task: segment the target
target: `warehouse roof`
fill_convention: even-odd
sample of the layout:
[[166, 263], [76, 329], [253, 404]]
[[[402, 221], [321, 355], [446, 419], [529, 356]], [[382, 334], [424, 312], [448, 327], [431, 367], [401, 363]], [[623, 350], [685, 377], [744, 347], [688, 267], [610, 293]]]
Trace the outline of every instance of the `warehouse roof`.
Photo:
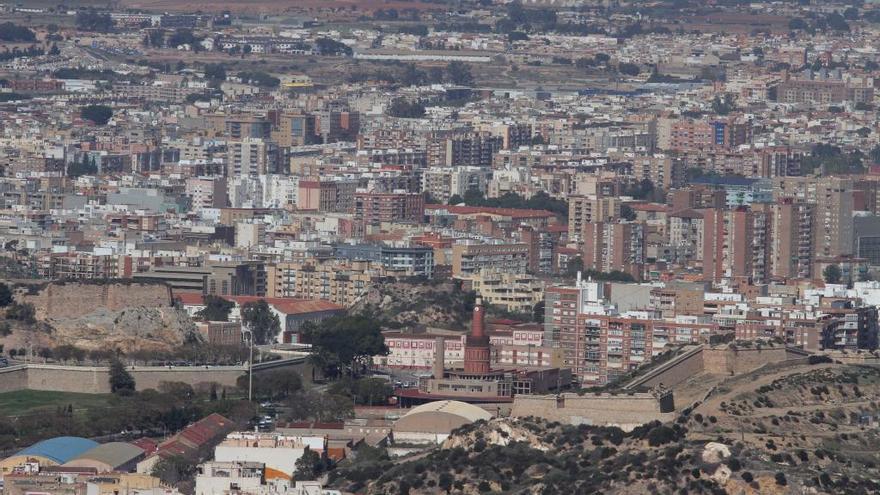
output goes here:
[[70, 463], [75, 464], [79, 461], [89, 461], [101, 463], [109, 466], [113, 468], [123, 465], [136, 458], [145, 454], [144, 450], [130, 443], [118, 442], [112, 442], [99, 445], [75, 457]]
[[39, 442], [19, 452], [16, 456], [37, 456], [49, 459], [59, 464], [63, 464], [77, 456], [99, 445], [98, 443], [88, 439], [77, 437], [63, 436], [65, 437], [57, 437]]

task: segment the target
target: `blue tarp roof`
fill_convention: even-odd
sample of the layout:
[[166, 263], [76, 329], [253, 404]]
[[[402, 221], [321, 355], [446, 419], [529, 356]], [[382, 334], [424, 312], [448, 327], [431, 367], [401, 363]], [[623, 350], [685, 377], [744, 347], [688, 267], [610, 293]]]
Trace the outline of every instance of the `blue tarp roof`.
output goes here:
[[19, 452], [17, 456], [39, 456], [47, 458], [61, 464], [65, 463], [77, 456], [99, 445], [98, 443], [88, 439], [77, 437], [63, 436], [65, 437], [57, 437], [39, 442]]

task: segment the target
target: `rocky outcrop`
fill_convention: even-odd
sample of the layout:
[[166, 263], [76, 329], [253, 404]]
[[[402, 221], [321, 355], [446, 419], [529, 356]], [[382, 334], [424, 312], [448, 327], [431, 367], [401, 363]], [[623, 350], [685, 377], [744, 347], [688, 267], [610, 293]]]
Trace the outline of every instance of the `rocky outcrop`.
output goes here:
[[87, 315], [70, 318], [57, 317], [45, 320], [55, 329], [54, 336], [58, 344], [71, 344], [84, 349], [108, 348], [113, 349], [118, 348], [126, 352], [138, 350], [169, 350], [188, 342], [196, 341], [201, 338], [196, 326], [186, 312], [181, 309], [169, 307], [131, 307], [118, 311], [112, 311], [102, 308]]
[[[50, 332], [39, 332], [41, 336], [52, 341], [40, 344], [46, 346], [69, 344], [85, 349], [120, 349], [126, 352], [141, 350], [170, 350], [201, 338], [196, 326], [184, 310], [173, 307], [170, 288], [164, 284], [119, 282], [68, 282], [50, 282], [38, 289], [16, 294], [17, 302], [33, 304], [39, 325], [50, 328]], [[31, 332], [33, 338], [38, 334], [32, 329], [23, 329]]]
[[372, 314], [385, 322], [413, 327], [436, 327], [456, 329], [464, 328], [472, 310], [474, 299], [473, 294], [461, 290], [457, 282], [445, 282], [428, 285], [424, 284], [412, 284], [404, 282], [391, 282], [373, 285], [351, 309], [354, 313], [361, 312]]

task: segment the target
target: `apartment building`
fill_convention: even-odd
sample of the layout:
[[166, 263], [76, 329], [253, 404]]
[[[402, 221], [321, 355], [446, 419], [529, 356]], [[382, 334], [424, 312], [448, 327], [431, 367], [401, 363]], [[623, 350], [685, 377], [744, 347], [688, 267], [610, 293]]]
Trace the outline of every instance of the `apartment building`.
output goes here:
[[668, 346], [699, 342], [717, 330], [717, 325], [701, 317], [680, 317], [663, 319], [654, 313], [639, 311], [620, 314], [604, 298], [604, 291], [601, 283], [579, 280], [574, 287], [550, 287], [545, 290], [545, 340], [548, 346], [561, 350], [562, 366], [571, 368], [573, 374], [582, 386], [602, 385], [612, 382], [630, 371], [651, 361], [654, 356], [663, 352]]
[[190, 198], [192, 210], [197, 211], [207, 208], [222, 208], [228, 206], [227, 182], [225, 177], [195, 177], [186, 179], [185, 191], [186, 195]]
[[637, 156], [631, 160], [632, 166], [632, 177], [637, 181], [649, 180], [653, 183], [655, 187], [668, 190], [680, 187], [685, 184], [685, 165], [684, 161], [676, 157], [661, 155], [652, 155], [648, 156]]
[[530, 257], [528, 244], [519, 243], [503, 243], [481, 244], [469, 242], [452, 245], [452, 275], [456, 278], [472, 278], [482, 270], [486, 269], [501, 273], [523, 274], [528, 271]]
[[642, 278], [646, 259], [646, 224], [641, 222], [612, 223], [604, 222], [592, 222], [584, 225], [582, 237], [582, 258], [584, 268], [601, 272], [621, 271], [630, 274], [638, 280]]
[[873, 87], [869, 85], [849, 84], [844, 81], [836, 80], [791, 79], [781, 83], [774, 88], [776, 101], [792, 104], [819, 104], [826, 105], [845, 102], [860, 103], [871, 103], [874, 95]]
[[227, 154], [226, 161], [227, 177], [246, 176], [254, 176], [270, 174], [285, 173], [282, 169], [281, 151], [276, 143], [259, 138], [249, 138], [239, 140], [232, 140], [227, 142]]
[[48, 279], [64, 279], [95, 280], [125, 278], [130, 278], [133, 273], [133, 262], [131, 257], [109, 254], [103, 255], [81, 252], [72, 252], [70, 253], [48, 253], [40, 254], [36, 260], [36, 271], [42, 277]]
[[321, 261], [315, 260], [272, 264], [267, 267], [267, 296], [303, 299], [323, 299], [350, 308], [368, 289], [373, 282], [386, 274], [381, 265], [375, 262], [339, 260], [331, 259]]
[[303, 146], [317, 143], [320, 140], [316, 134], [316, 116], [304, 114], [287, 112], [283, 112], [277, 115], [277, 122], [276, 127], [271, 133], [271, 137], [273, 141], [277, 142], [279, 146], [284, 147]]
[[411, 245], [404, 243], [398, 243], [398, 245], [376, 244], [335, 244], [334, 249], [334, 256], [338, 258], [353, 261], [367, 261], [381, 264], [386, 276], [424, 277], [429, 278], [433, 277], [434, 259], [434, 253], [431, 247]]
[[569, 241], [582, 241], [583, 231], [587, 224], [613, 221], [620, 218], [621, 201], [617, 197], [592, 195], [588, 196], [569, 196], [568, 230]]
[[420, 193], [414, 193], [398, 190], [391, 192], [381, 192], [373, 190], [358, 190], [354, 195], [354, 207], [353, 211], [355, 218], [367, 225], [378, 225], [384, 222], [421, 222], [424, 216], [424, 195]]
[[355, 201], [355, 193], [358, 187], [358, 181], [350, 180], [300, 180], [298, 185], [297, 208], [303, 210], [326, 212], [349, 213], [354, 211]]
[[426, 192], [436, 203], [447, 204], [452, 196], [463, 197], [466, 192], [470, 190], [478, 191], [485, 195], [492, 175], [491, 169], [477, 167], [432, 167], [422, 171], [422, 191]]
[[464, 279], [471, 290], [475, 291], [479, 297], [493, 306], [502, 308], [511, 312], [531, 314], [536, 304], [543, 301], [543, 296], [544, 283], [535, 277], [525, 273], [508, 273], [490, 269], [481, 269], [475, 274]]
[[672, 213], [667, 217], [668, 223], [669, 246], [672, 252], [671, 258], [678, 263], [684, 264], [689, 262], [702, 260], [703, 252], [704, 215], [698, 211], [688, 208]]
[[223, 120], [225, 136], [232, 140], [246, 140], [250, 139], [269, 140], [271, 136], [272, 125], [270, 121], [266, 119], [250, 116], [225, 116]]
[[853, 254], [853, 234], [854, 184], [852, 178], [836, 177], [815, 178], [811, 177], [785, 177], [774, 179], [773, 186], [774, 199], [779, 204], [784, 197], [812, 205], [813, 210], [812, 241], [813, 257], [834, 257]]
[[770, 275], [774, 278], [782, 279], [799, 278], [810, 278], [812, 274], [813, 244], [813, 230], [814, 209], [813, 205], [793, 198], [782, 198], [778, 204], [773, 205], [770, 219], [772, 236], [770, 254]]

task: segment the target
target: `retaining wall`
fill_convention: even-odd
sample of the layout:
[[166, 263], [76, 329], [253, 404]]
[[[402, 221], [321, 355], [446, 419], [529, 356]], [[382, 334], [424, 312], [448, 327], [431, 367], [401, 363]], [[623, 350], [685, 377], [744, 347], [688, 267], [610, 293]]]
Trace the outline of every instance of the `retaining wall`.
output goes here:
[[[0, 369], [0, 392], [7, 392], [19, 390], [35, 390], [97, 394], [110, 393], [109, 376], [109, 367], [68, 366], [39, 364], [29, 364]], [[214, 383], [226, 387], [235, 387], [237, 378], [248, 372], [247, 366], [226, 366], [224, 367], [173, 367], [129, 367], [128, 371], [135, 380], [137, 390], [157, 389], [161, 382], [182, 382], [195, 386], [202, 383]], [[311, 373], [310, 365], [303, 359], [279, 362], [276, 366], [262, 370], [254, 368], [254, 379], [257, 380], [261, 372], [282, 369], [298, 372], [305, 380], [309, 380]]]
[[514, 399], [511, 415], [515, 417], [525, 417], [532, 416], [567, 424], [581, 424], [615, 426], [627, 431], [645, 423], [656, 420], [664, 422], [674, 420], [671, 404], [672, 396], [668, 396], [669, 405], [665, 402], [648, 393], [620, 394], [597, 394], [588, 393], [582, 396], [571, 394], [532, 396], [528, 395], [517, 395]]

